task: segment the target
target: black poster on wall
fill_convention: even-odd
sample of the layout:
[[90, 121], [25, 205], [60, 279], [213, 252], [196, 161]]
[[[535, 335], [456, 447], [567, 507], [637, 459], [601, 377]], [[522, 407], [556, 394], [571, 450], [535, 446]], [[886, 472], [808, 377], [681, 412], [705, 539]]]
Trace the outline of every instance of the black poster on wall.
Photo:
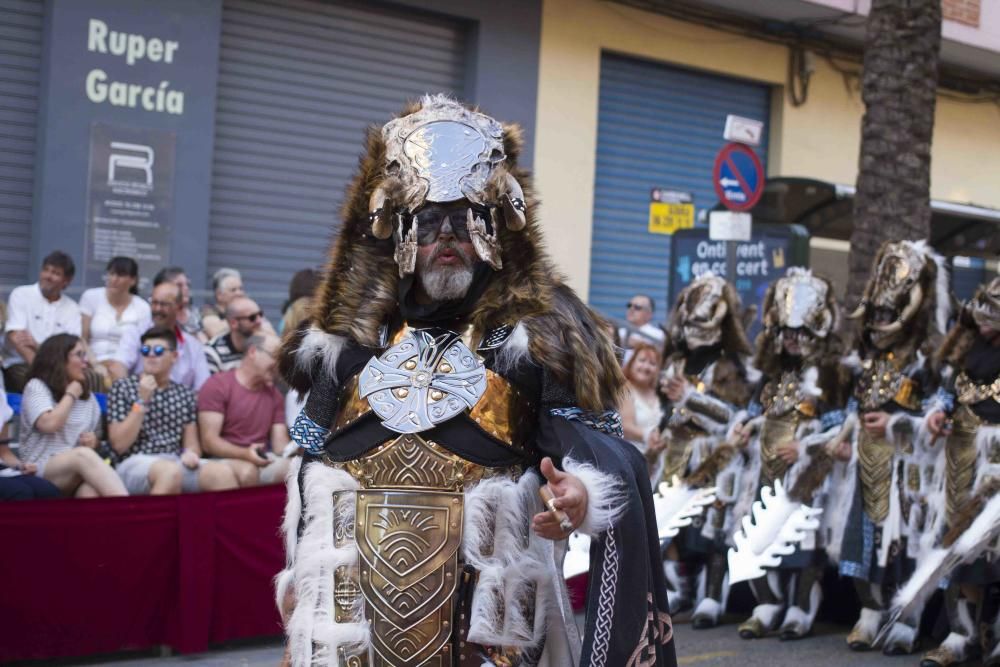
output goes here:
[[85, 285], [100, 285], [107, 261], [114, 256], [132, 257], [139, 264], [141, 280], [140, 288], [145, 288], [158, 270], [169, 264], [169, 238], [174, 212], [175, 132], [170, 130], [125, 127], [93, 122], [91, 126], [87, 205], [87, 226], [85, 256]]

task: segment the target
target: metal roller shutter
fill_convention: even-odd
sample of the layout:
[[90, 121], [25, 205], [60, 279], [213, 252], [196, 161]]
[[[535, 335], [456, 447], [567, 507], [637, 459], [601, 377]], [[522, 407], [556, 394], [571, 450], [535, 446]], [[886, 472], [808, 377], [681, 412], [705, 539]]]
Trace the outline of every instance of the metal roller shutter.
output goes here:
[[381, 7], [375, 3], [358, 4], [310, 1], [228, 0], [224, 3], [214, 157], [208, 275], [221, 266], [240, 269], [247, 289], [274, 319], [287, 293], [288, 280], [296, 270], [322, 265], [348, 180], [356, 168], [366, 126], [387, 121], [407, 100], [429, 92], [463, 93], [466, 29], [462, 23], [428, 15]]
[[715, 156], [724, 143], [722, 136], [727, 114], [735, 114], [765, 121], [765, 137], [757, 153], [766, 165], [766, 129], [769, 116], [770, 88], [762, 85], [605, 53], [601, 62], [598, 140], [596, 167], [589, 303], [608, 317], [623, 318], [628, 298], [637, 293], [650, 293], [656, 301], [655, 321], [662, 321], [670, 310], [667, 302], [671, 236], [647, 232], [651, 188], [658, 187], [692, 193], [697, 212], [712, 206], [718, 201], [710, 179]]
[[0, 0], [0, 290], [7, 292], [11, 286], [22, 284], [27, 277], [30, 249], [40, 71], [42, 46], [43, 0]]

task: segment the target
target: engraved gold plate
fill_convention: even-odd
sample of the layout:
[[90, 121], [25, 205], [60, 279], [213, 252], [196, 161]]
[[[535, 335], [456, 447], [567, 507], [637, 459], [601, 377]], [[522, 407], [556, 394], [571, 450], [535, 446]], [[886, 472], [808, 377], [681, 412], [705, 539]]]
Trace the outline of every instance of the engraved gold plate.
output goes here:
[[793, 441], [799, 421], [793, 413], [782, 417], [767, 417], [764, 421], [760, 432], [761, 454], [762, 465], [759, 484], [773, 486], [774, 480], [783, 479], [789, 465], [778, 455], [777, 446]]
[[858, 448], [859, 469], [862, 488], [862, 496], [864, 511], [874, 522], [879, 523], [885, 519], [888, 514], [892, 479], [892, 464], [894, 447], [883, 438], [875, 438], [863, 430], [859, 433]]
[[920, 405], [916, 384], [908, 377], [898, 370], [890, 353], [889, 358], [880, 358], [864, 367], [858, 382], [856, 396], [862, 408], [866, 410], [873, 410], [879, 408], [889, 401], [894, 401], [901, 406], [908, 409], [917, 409]]
[[977, 383], [971, 380], [963, 370], [956, 379], [956, 390], [958, 402], [967, 405], [971, 405], [991, 399], [1000, 403], [1000, 377], [989, 383]]
[[946, 504], [947, 518], [949, 525], [957, 518], [962, 507], [969, 498], [972, 489], [975, 476], [977, 454], [976, 441], [976, 431], [979, 425], [977, 417], [966, 407], [962, 406], [955, 412], [953, 429], [948, 437], [945, 448], [946, 466]]

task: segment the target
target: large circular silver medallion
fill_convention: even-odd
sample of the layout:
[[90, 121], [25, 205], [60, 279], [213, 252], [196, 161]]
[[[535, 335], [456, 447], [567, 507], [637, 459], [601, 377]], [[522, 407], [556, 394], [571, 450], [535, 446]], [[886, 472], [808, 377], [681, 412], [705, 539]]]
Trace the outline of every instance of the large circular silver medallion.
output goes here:
[[429, 429], [475, 406], [484, 394], [487, 386], [486, 370], [482, 362], [461, 340], [458, 334], [449, 331], [420, 329], [411, 331], [405, 338], [378, 357], [373, 357], [361, 372], [359, 383], [359, 396], [367, 399], [373, 411], [381, 418], [383, 426], [400, 433], [418, 433]]

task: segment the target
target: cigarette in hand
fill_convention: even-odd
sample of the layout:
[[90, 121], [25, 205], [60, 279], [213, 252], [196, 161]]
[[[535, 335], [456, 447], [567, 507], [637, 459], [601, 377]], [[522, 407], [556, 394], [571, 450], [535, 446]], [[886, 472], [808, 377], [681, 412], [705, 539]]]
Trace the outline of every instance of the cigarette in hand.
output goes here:
[[572, 532], [574, 528], [567, 514], [555, 506], [555, 497], [546, 484], [539, 488], [539, 493], [545, 505], [559, 523], [562, 530], [566, 532]]

